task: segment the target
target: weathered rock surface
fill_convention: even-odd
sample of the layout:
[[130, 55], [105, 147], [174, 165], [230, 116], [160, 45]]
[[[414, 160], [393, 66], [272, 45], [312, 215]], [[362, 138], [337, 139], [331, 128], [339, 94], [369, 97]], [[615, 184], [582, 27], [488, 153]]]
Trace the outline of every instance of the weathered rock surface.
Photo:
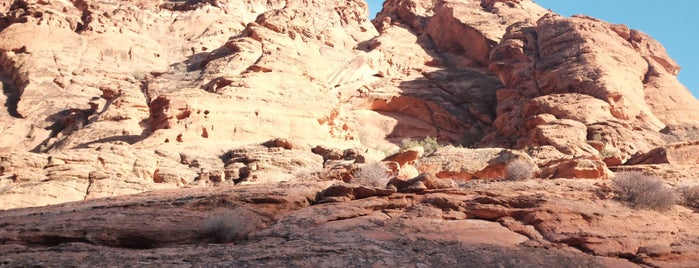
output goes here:
[[[36, 208], [9, 210], [0, 215], [3, 266], [38, 265], [113, 265], [158, 263], [184, 267], [196, 263], [228, 265], [305, 265], [323, 263], [333, 267], [364, 263], [368, 264], [405, 265], [417, 263], [456, 266], [472, 264], [487, 267], [518, 265], [557, 265], [581, 267], [637, 267], [624, 257], [646, 265], [663, 265], [668, 260], [680, 265], [690, 265], [696, 249], [695, 216], [691, 211], [679, 208], [672, 215], [649, 211], [634, 211], [614, 201], [595, 198], [597, 189], [592, 182], [581, 184], [579, 180], [531, 181], [525, 183], [502, 182], [470, 185], [468, 189], [463, 188], [412, 194], [393, 193], [388, 195], [380, 193], [360, 199], [317, 204], [315, 199], [332, 183], [283, 183], [151, 192], [128, 197], [117, 197]], [[209, 222], [223, 215], [244, 216], [229, 218], [237, 224], [228, 227], [245, 234], [226, 244], [211, 244], [221, 233], [211, 233]], [[644, 229], [633, 229], [632, 222], [645, 222]]]
[[[623, 162], [636, 153], [645, 152], [663, 143], [658, 131], [676, 120], [668, 118], [666, 112], [656, 107], [671, 103], [681, 106], [677, 111], [695, 108], [696, 104], [683, 105], [676, 102], [673, 97], [662, 97], [645, 89], [661, 86], [652, 80], [673, 76], [679, 68], [657, 43], [646, 35], [621, 25], [614, 25], [591, 18], [582, 16], [569, 18], [548, 14], [535, 22], [523, 22], [510, 26], [501, 43], [492, 51], [490, 68], [497, 73], [507, 88], [498, 92], [498, 120], [494, 123], [500, 134], [521, 146], [551, 145], [565, 154], [577, 156], [598, 154], [595, 150], [583, 149], [586, 140], [602, 141], [619, 151]], [[557, 134], [541, 132], [541, 127], [551, 124], [556, 120], [573, 120], [591, 128], [587, 137], [574, 137], [586, 131], [572, 128], [567, 135], [556, 130]], [[677, 94], [688, 94], [687, 90], [676, 84], [669, 83], [662, 86]], [[692, 116], [679, 116], [684, 123], [696, 125], [696, 117]], [[552, 137], [557, 136], [575, 141], [563, 146]], [[614, 124], [614, 128], [605, 130], [597, 126]], [[634, 135], [620, 135], [622, 132], [639, 132]], [[648, 94], [658, 98], [656, 106], [656, 99], [651, 99]], [[688, 98], [691, 103], [697, 99]]]
[[498, 148], [491, 148], [471, 149], [448, 146], [439, 149], [434, 153], [428, 156], [421, 158], [416, 164], [418, 172], [435, 174], [439, 178], [452, 178], [456, 180], [466, 181], [474, 179], [500, 179], [505, 177], [505, 171], [507, 164], [517, 160], [521, 160], [531, 164], [533, 169], [537, 168], [531, 157], [525, 153], [520, 151]]
[[630, 164], [670, 164], [678, 166], [697, 166], [699, 163], [699, 141], [692, 141], [694, 142], [672, 143], [655, 149], [645, 154], [638, 155], [629, 160]]
[[[691, 139], [685, 130], [696, 124], [696, 101], [673, 78], [680, 69], [657, 42], [640, 32], [587, 17], [562, 18], [529, 1], [388, 1], [372, 24], [367, 19], [366, 3], [358, 1], [310, 1], [258, 2], [216, 1], [188, 2], [75, 2], [22, 0], [4, 3], [0, 27], [0, 67], [6, 111], [0, 120], [1, 146], [36, 153], [59, 153], [66, 156], [89, 154], [104, 144], [120, 144], [124, 154], [136, 155], [145, 180], [183, 186], [193, 181], [243, 181], [258, 169], [246, 161], [217, 161], [229, 150], [279, 137], [331, 148], [369, 148], [361, 154], [378, 160], [377, 152], [392, 151], [403, 138], [436, 137], [440, 143], [523, 148], [548, 154], [533, 155], [538, 166], [551, 170], [579, 156], [617, 166], [632, 156], [649, 152], [669, 139]], [[63, 201], [75, 200], [88, 186], [90, 172], [52, 171], [51, 178], [64, 176], [60, 186], [73, 193]], [[121, 173], [93, 172], [96, 183], [94, 197], [120, 193], [119, 187], [108, 191], [109, 179]], [[293, 171], [290, 164], [275, 160], [262, 166], [282, 165], [280, 172], [267, 172], [258, 182], [285, 180]], [[125, 186], [123, 194], [154, 189], [147, 183]], [[257, 158], [249, 149], [233, 149], [238, 159]], [[311, 158], [291, 166], [317, 167]], [[19, 187], [27, 183], [13, 179], [2, 183]], [[21, 177], [33, 171], [18, 171], [5, 178]], [[30, 36], [48, 36], [39, 40]]]
[[[699, 123], [699, 102], [675, 79], [680, 69], [660, 44], [642, 32], [584, 16], [563, 18], [528, 0], [387, 0], [374, 21], [367, 20], [367, 4], [361, 0], [209, 1], [99, 1], [19, 0], [0, 2], [0, 100], [5, 108], [0, 115], [0, 241], [3, 254], [0, 266], [139, 266], [158, 260], [159, 265], [184, 266], [203, 263], [225, 266], [439, 266], [544, 266], [619, 267], [636, 264], [651, 266], [693, 266], [699, 257], [695, 212], [676, 206], [671, 213], [633, 211], [612, 199], [605, 180], [613, 171], [640, 170], [657, 175], [672, 186], [693, 185]], [[380, 161], [397, 176], [389, 181], [387, 189], [356, 185], [352, 176], [363, 164]], [[403, 139], [420, 139], [433, 136], [444, 147], [429, 155], [407, 150], [394, 156]], [[530, 163], [540, 179], [503, 183], [506, 166], [516, 160]], [[210, 244], [230, 240], [233, 244]]]

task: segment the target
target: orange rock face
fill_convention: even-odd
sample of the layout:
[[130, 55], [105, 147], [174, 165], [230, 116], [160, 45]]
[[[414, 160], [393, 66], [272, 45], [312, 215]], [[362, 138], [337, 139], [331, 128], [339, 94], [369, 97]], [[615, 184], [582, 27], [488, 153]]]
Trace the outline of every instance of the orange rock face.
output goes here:
[[[492, 50], [490, 67], [502, 80], [506, 88], [498, 92], [498, 116], [494, 124], [498, 130], [497, 136], [507, 139], [516, 146], [525, 147], [551, 145], [564, 154], [575, 156], [592, 156], [605, 154], [600, 150], [616, 151], [622, 163], [637, 153], [644, 153], [664, 143], [660, 130], [674, 124], [693, 125], [697, 123], [694, 112], [690, 115], [671, 119], [666, 110], [657, 108], [671, 102], [679, 107], [676, 112], [687, 109], [694, 110], [696, 99], [683, 97], [688, 103], [678, 103], [673, 96], [660, 96], [652, 92], [659, 84], [653, 80], [667, 78], [677, 72], [678, 67], [674, 62], [656, 42], [638, 31], [631, 31], [623, 25], [614, 25], [591, 18], [582, 16], [565, 18], [551, 13], [534, 22], [523, 22], [510, 26], [501, 43]], [[689, 94], [686, 89], [673, 83], [667, 83], [662, 86], [673, 94]], [[574, 120], [566, 123], [557, 120]], [[591, 149], [596, 142], [598, 149]]]
[[[166, 248], [190, 249], [222, 239], [203, 238], [196, 227], [208, 211], [230, 209], [235, 218], [246, 218], [252, 240], [244, 241], [239, 232], [223, 235], [243, 244], [229, 255], [222, 246], [195, 250], [188, 257], [223, 254], [241, 262], [219, 264], [223, 266], [327, 266], [370, 265], [353, 258], [362, 252], [345, 245], [360, 244], [380, 266], [441, 265], [478, 266], [466, 252], [476, 250], [498, 252], [477, 260], [514, 258], [532, 266], [568, 265], [580, 261], [593, 266], [647, 265], [657, 266], [694, 264], [697, 257], [694, 217], [686, 208], [675, 208], [672, 215], [633, 212], [616, 202], [605, 180], [613, 175], [611, 171], [642, 170], [658, 175], [676, 188], [695, 185], [687, 174], [698, 165], [699, 103], [675, 78], [680, 68], [659, 43], [640, 31], [585, 16], [561, 17], [529, 0], [387, 0], [373, 22], [363, 0], [310, 0], [102, 1], [18, 0], [0, 2], [0, 101], [4, 106], [0, 116], [0, 209], [11, 212], [0, 216], [2, 250], [15, 258], [9, 266], [40, 266], [57, 257], [35, 247], [59, 247], [59, 252], [99, 251], [104, 248], [152, 248], [154, 257], [173, 256]], [[537, 178], [517, 182], [505, 181], [507, 166], [515, 161], [529, 165]], [[163, 218], [152, 233], [137, 222], [125, 222], [116, 210], [137, 208], [130, 218]], [[405, 139], [419, 140], [434, 137], [440, 148], [399, 148]], [[103, 266], [145, 262], [128, 251], [107, 251], [108, 258], [128, 260]], [[291, 246], [271, 255], [251, 254], [252, 248], [271, 248], [287, 242]], [[448, 247], [447, 253], [417, 254], [403, 247], [414, 243], [419, 251]], [[389, 189], [354, 185], [361, 180], [386, 184]], [[380, 160], [390, 170], [366, 171]], [[142, 193], [137, 204], [118, 196]], [[363, 166], [369, 178], [354, 179]], [[69, 257], [55, 265], [75, 266]], [[76, 203], [45, 208], [26, 208], [64, 203]], [[59, 223], [80, 217], [77, 225]], [[336, 253], [334, 260], [315, 258]], [[352, 183], [333, 186], [333, 179]], [[498, 261], [492, 266], [512, 266]], [[88, 264], [100, 264], [97, 256]]]

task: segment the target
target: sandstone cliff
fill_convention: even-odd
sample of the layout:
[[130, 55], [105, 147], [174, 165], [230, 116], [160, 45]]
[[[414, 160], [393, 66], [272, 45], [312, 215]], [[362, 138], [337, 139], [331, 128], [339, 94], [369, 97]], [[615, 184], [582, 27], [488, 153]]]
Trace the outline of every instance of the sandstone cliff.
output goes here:
[[[546, 249], [520, 248], [514, 255], [535, 251], [532, 265], [554, 255], [563, 262], [582, 258], [594, 265], [614, 265], [612, 260], [550, 248], [572, 248], [598, 256], [620, 257], [648, 265], [675, 261], [689, 263], [696, 257], [696, 244], [680, 236], [696, 237], [686, 222], [695, 216], [683, 210], [642, 234], [624, 228], [625, 237], [591, 231], [600, 226], [622, 226], [621, 221], [606, 216], [632, 213], [617, 207], [605, 212], [611, 201], [596, 196], [616, 170], [643, 170], [663, 177], [674, 186], [696, 183], [685, 179], [696, 167], [699, 132], [699, 102], [675, 79], [680, 69], [657, 41], [639, 31], [584, 16], [561, 17], [529, 0], [387, 0], [378, 16], [370, 22], [366, 3], [360, 0], [199, 1], [44, 1], [0, 1], [0, 75], [5, 109], [0, 113], [0, 210], [87, 200], [92, 204], [122, 200], [101, 198], [176, 188], [168, 198], [154, 194], [159, 206], [142, 208], [144, 217], [164, 215], [150, 210], [177, 211], [195, 223], [220, 205], [196, 209], [174, 197], [209, 191], [256, 191], [261, 196], [277, 192], [282, 180], [294, 185], [313, 172], [350, 182], [363, 162], [383, 161], [400, 179], [410, 179], [423, 172], [455, 181], [459, 189], [432, 195], [408, 194], [409, 205], [395, 205], [395, 195], [371, 192], [372, 208], [346, 201], [318, 208], [316, 196], [331, 184], [327, 182], [307, 182], [309, 198], [264, 214], [258, 207], [277, 206], [274, 200], [232, 202], [224, 208], [244, 207], [239, 202], [257, 204], [245, 208], [263, 216], [255, 246], [274, 244], [283, 233], [296, 236], [310, 210], [350, 210], [352, 215], [318, 220], [318, 227], [329, 233], [353, 223], [330, 224], [337, 219], [357, 219], [358, 227], [384, 221], [381, 209], [398, 207], [396, 218], [406, 219], [418, 229], [430, 225], [411, 213], [425, 205], [428, 221], [438, 219], [449, 230], [462, 223], [502, 234], [512, 239], [470, 249], [473, 241], [445, 240], [453, 250], [496, 250], [533, 243]], [[78, 234], [82, 227], [31, 235], [21, 228], [1, 234], [3, 243], [20, 245], [13, 251], [18, 260], [26, 258], [31, 247], [69, 244], [78, 251], [107, 247], [156, 248], [200, 243], [192, 228], [171, 227], [168, 234], [184, 232], [165, 242], [151, 235], [128, 235], [145, 230], [116, 228], [111, 236], [90, 238]], [[518, 208], [518, 185], [496, 186], [497, 194], [462, 189], [465, 182], [503, 179], [506, 165], [514, 160], [535, 164], [538, 178], [548, 187], [534, 191], [544, 199]], [[429, 155], [419, 149], [385, 158], [397, 151], [403, 139], [420, 139], [430, 136], [440, 144], [472, 148], [444, 147]], [[632, 259], [640, 248], [673, 244], [672, 254]], [[35, 212], [17, 209], [0, 220], [8, 224]], [[564, 203], [554, 202], [556, 193], [567, 191], [557, 180], [586, 194], [563, 195]], [[555, 225], [553, 213], [589, 221]], [[591, 200], [600, 207], [584, 212], [578, 199]], [[128, 258], [135, 263], [143, 260], [117, 252], [103, 258]], [[405, 223], [397, 220], [385, 228], [395, 234]], [[396, 237], [384, 237], [388, 244], [374, 244], [377, 249], [400, 242]], [[55, 207], [63, 217], [74, 217], [61, 205]], [[638, 222], [654, 219], [656, 214], [642, 214]], [[412, 262], [403, 259], [384, 264], [391, 266]], [[278, 255], [265, 264], [284, 264]], [[442, 244], [443, 238], [416, 238]], [[585, 230], [574, 236], [567, 231], [578, 228]], [[450, 263], [445, 259], [424, 261], [428, 263]], [[639, 242], [653, 236], [652, 246]], [[158, 258], [171, 253], [155, 250]], [[478, 208], [495, 204], [506, 208]], [[340, 246], [336, 251], [355, 252]], [[567, 181], [584, 177], [591, 181]], [[87, 219], [78, 225], [94, 224]]]

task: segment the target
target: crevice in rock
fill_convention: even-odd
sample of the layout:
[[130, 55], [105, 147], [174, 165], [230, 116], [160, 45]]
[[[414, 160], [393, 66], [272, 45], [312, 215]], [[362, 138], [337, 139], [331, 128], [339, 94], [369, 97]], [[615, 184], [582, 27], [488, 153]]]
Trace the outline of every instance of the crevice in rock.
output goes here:
[[542, 95], [541, 87], [540, 87], [538, 74], [537, 70], [540, 57], [539, 44], [539, 38], [535, 28], [531, 30], [527, 36], [530, 37], [528, 41], [533, 46], [530, 50], [532, 55], [530, 55], [532, 62], [532, 79], [536, 90], [538, 95]]
[[93, 174], [91, 171], [90, 174], [88, 176], [88, 186], [87, 186], [85, 191], [85, 195], [83, 198], [83, 200], [88, 200], [88, 197], [91, 191], [91, 189], [95, 180], [95, 178], [93, 178]]
[[15, 23], [22, 23], [27, 22], [27, 17], [22, 15], [26, 14], [30, 14], [28, 4], [26, 1], [9, 1], [13, 2], [7, 12], [4, 16], [0, 16], [0, 32], [6, 28]]
[[[595, 255], [595, 253], [586, 247], [585, 246], [585, 242], [583, 237], [571, 237], [563, 240], [557, 241], [555, 243], [564, 244], [573, 248], [580, 250], [580, 251], [589, 255]], [[538, 228], [537, 231], [539, 231]]]
[[161, 4], [159, 8], [166, 9], [172, 11], [179, 11], [179, 12], [196, 10], [204, 6], [209, 5], [220, 8], [218, 0], [168, 0]]
[[643, 85], [645, 85], [649, 83], [651, 76], [653, 76], [654, 72], [654, 68], [647, 57], [643, 57], [643, 58], [646, 62], [648, 66], [648, 69], [645, 73], [642, 81]]
[[48, 116], [45, 121], [53, 123], [44, 129], [50, 130], [49, 136], [42, 142], [30, 151], [35, 152], [45, 152], [55, 147], [61, 141], [55, 139], [61, 139], [82, 128], [89, 124], [89, 117], [96, 112], [96, 107], [94, 105], [89, 109], [79, 109], [75, 108], [63, 110]]
[[[16, 118], [22, 118], [22, 115], [18, 111], [18, 104], [21, 96], [21, 92], [17, 84], [13, 82], [9, 73], [4, 70], [0, 68], [0, 81], [2, 88], [2, 92], [6, 99], [4, 105], [6, 108], [9, 115]], [[4, 57], [3, 55], [0, 55], [0, 59]]]
[[149, 249], [156, 248], [157, 244], [154, 240], [143, 236], [135, 235], [127, 234], [129, 235], [125, 235], [117, 237], [113, 245], [107, 245], [114, 247], [132, 249]]
[[47, 234], [14, 241], [3, 241], [8, 244], [8, 242], [28, 246], [39, 246], [52, 247], [67, 243], [82, 243], [94, 245], [98, 245], [117, 248], [134, 249], [152, 249], [157, 247], [157, 242], [152, 239], [142, 236], [129, 234], [116, 237], [103, 241], [96, 241], [83, 237], [74, 237], [51, 234]]
[[85, 238], [74, 237], [70, 237], [57, 235], [44, 235], [42, 236], [34, 237], [27, 241], [26, 240], [26, 244], [32, 245], [49, 246], [47, 247], [55, 246], [66, 243], [73, 243], [77, 242], [82, 243], [93, 244]]
[[75, 8], [78, 9], [81, 13], [81, 21], [77, 26], [75, 30], [76, 33], [81, 33], [87, 30], [89, 30], [89, 25], [92, 20], [92, 13], [89, 9], [89, 6], [85, 0], [74, 0], [72, 2]]

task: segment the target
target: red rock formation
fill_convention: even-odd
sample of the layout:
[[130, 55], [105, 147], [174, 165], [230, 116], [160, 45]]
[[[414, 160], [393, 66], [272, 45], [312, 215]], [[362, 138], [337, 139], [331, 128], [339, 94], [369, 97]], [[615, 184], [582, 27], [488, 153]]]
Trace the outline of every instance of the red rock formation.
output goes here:
[[[672, 96], [659, 96], [648, 88], [659, 85], [651, 80], [674, 76], [678, 68], [655, 41], [636, 31], [629, 31], [624, 25], [614, 25], [584, 16], [565, 18], [550, 14], [533, 23], [512, 24], [501, 43], [492, 51], [490, 68], [499, 75], [506, 87], [498, 92], [498, 116], [494, 123], [500, 135], [520, 147], [551, 145], [565, 154], [576, 156], [596, 156], [601, 148], [618, 151], [621, 161], [625, 162], [632, 155], [646, 152], [664, 142], [659, 131], [667, 125], [680, 124], [697, 124], [693, 116], [680, 116], [678, 120], [667, 117], [667, 110], [656, 108], [668, 102], [678, 106], [676, 112], [697, 109], [692, 97], [685, 103], [677, 103]], [[682, 86], [668, 90], [680, 95], [689, 93]], [[578, 121], [561, 124], [553, 119]], [[587, 145], [602, 142], [597, 150]], [[670, 87], [671, 83], [663, 85]]]
[[[583, 16], [565, 18], [551, 13], [530, 0], [388, 0], [372, 24], [367, 18], [367, 4], [359, 0], [217, 1], [0, 1], [0, 101], [7, 107], [0, 115], [0, 210], [2, 265], [17, 266], [120, 266], [153, 262], [191, 267], [191, 261], [226, 266], [402, 266], [409, 265], [511, 266], [510, 259], [526, 266], [633, 266], [627, 259], [646, 266], [694, 265], [697, 258], [697, 220], [690, 209], [676, 206], [671, 213], [631, 210], [616, 200], [606, 179], [614, 171], [643, 169], [676, 186], [692, 183], [699, 119], [699, 103], [676, 79], [679, 68], [658, 42], [638, 31]], [[389, 189], [326, 182], [332, 180], [350, 182], [360, 163], [383, 160], [397, 178], [386, 177]], [[427, 156], [413, 150], [390, 157], [404, 138], [434, 137], [444, 147]], [[539, 166], [538, 178], [514, 182], [503, 181], [507, 164], [516, 160]], [[208, 214], [218, 214], [211, 220], [209, 233], [201, 226]], [[211, 237], [218, 227], [234, 228], [232, 232]], [[456, 148], [448, 144], [490, 148]], [[71, 202], [43, 208], [21, 208]], [[214, 245], [227, 239], [234, 244]], [[125, 198], [116, 196], [150, 192]]]
[[[192, 262], [227, 265], [307, 265], [325, 263], [329, 266], [357, 264], [356, 254], [361, 255], [366, 264], [408, 265], [412, 263], [498, 266], [512, 262], [542, 266], [586, 265], [596, 267], [639, 267], [629, 261], [630, 255], [638, 265], [692, 265], [696, 260], [696, 214], [687, 209], [678, 209], [676, 213], [663, 214], [653, 211], [635, 211], [612, 200], [591, 197], [600, 189], [592, 184], [580, 184], [579, 179], [528, 183], [474, 184], [472, 191], [433, 188], [415, 193], [396, 193], [392, 191], [325, 183], [277, 183], [229, 188], [174, 190], [36, 208], [5, 211], [0, 216], [3, 265], [26, 266], [50, 263], [58, 266], [83, 265], [114, 265], [154, 263], [181, 266]], [[238, 225], [214, 225], [223, 218]], [[564, 196], [550, 196], [557, 192]]]
[[644, 154], [638, 155], [629, 160], [629, 164], [669, 164], [683, 166], [695, 166], [699, 164], [699, 141], [695, 141], [691, 142], [673, 143], [659, 147]]

